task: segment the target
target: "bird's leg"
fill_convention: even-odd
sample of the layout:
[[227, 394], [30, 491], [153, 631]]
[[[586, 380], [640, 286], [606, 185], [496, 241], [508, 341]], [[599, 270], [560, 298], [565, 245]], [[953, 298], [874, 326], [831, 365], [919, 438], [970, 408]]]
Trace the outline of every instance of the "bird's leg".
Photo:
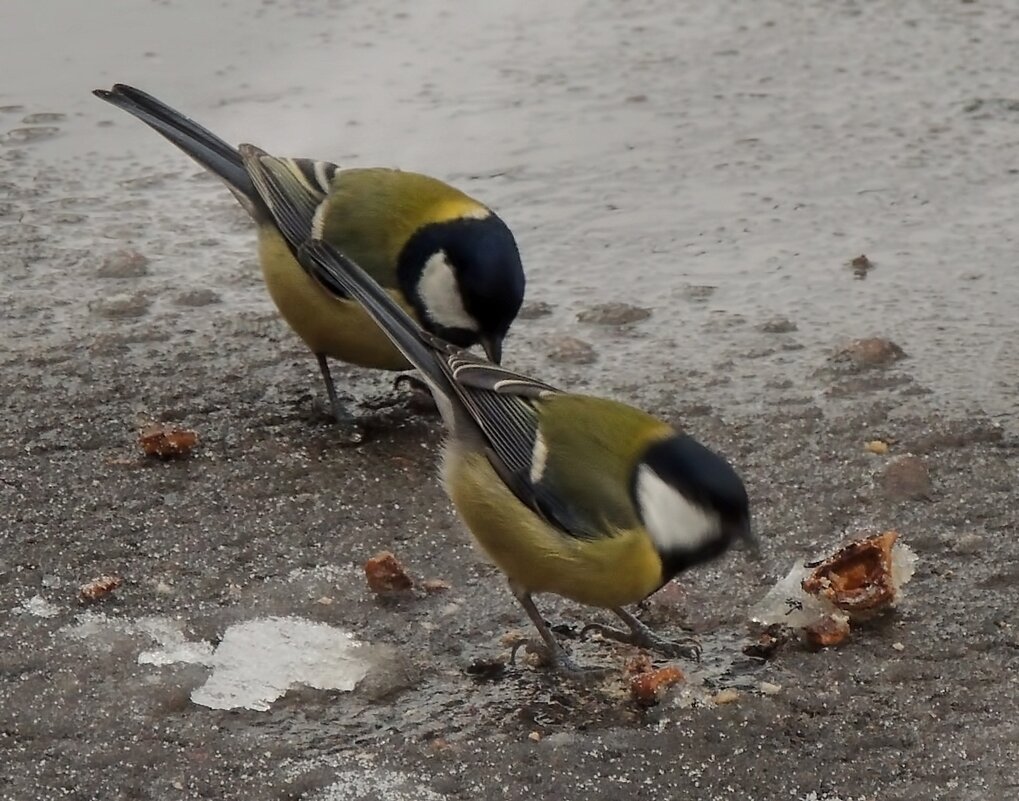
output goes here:
[[664, 656], [700, 660], [701, 646], [695, 638], [684, 638], [677, 641], [668, 640], [656, 634], [641, 621], [621, 607], [611, 610], [630, 628], [628, 633], [597, 623], [586, 625], [581, 632], [581, 637], [589, 632], [597, 632], [603, 637], [619, 642], [631, 644], [660, 653]]
[[364, 437], [364, 433], [356, 419], [339, 400], [331, 374], [326, 355], [317, 352], [316, 357], [325, 385], [332, 413], [337, 424], [342, 428], [344, 433], [352, 444], [360, 443]]
[[586, 669], [579, 666], [562, 647], [556, 639], [536, 607], [529, 592], [518, 586], [514, 582], [510, 582], [511, 590], [522, 606], [536, 628], [548, 651], [549, 659], [555, 670], [573, 678], [590, 678], [601, 672], [596, 669]]

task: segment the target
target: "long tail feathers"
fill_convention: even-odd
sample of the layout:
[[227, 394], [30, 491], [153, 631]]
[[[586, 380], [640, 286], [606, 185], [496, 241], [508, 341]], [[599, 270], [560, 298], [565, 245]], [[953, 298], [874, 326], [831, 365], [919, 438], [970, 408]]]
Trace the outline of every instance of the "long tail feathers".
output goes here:
[[128, 85], [117, 84], [110, 90], [95, 90], [93, 94], [140, 119], [200, 164], [223, 180], [246, 209], [252, 212], [257, 195], [237, 149], [227, 143], [205, 128], [149, 94]]

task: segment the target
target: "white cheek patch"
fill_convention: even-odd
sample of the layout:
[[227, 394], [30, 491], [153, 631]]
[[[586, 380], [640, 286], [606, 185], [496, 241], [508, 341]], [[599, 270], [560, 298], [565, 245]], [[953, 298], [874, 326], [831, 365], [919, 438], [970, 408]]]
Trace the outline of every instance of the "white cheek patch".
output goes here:
[[717, 537], [720, 531], [720, 522], [717, 516], [686, 499], [680, 492], [664, 481], [649, 466], [643, 465], [638, 470], [636, 493], [645, 526], [658, 549], [662, 551], [694, 551]]
[[419, 295], [428, 316], [437, 325], [448, 328], [458, 328], [476, 332], [479, 328], [478, 323], [464, 309], [461, 295], [453, 270], [444, 252], [440, 251], [431, 256], [426, 262], [417, 287]]

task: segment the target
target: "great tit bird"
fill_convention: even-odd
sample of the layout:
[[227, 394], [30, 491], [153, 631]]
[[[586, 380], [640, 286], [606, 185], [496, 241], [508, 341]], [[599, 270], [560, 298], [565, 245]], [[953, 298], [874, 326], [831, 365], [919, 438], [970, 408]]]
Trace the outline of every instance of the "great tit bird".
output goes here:
[[239, 148], [255, 187], [286, 239], [293, 241], [310, 229], [312, 238], [297, 250], [299, 258], [316, 281], [357, 301], [425, 378], [450, 434], [442, 458], [442, 485], [483, 551], [507, 575], [511, 589], [542, 637], [556, 666], [566, 672], [578, 671], [535, 607], [531, 594], [554, 593], [587, 605], [612, 609], [630, 631], [601, 628], [604, 635], [676, 655], [695, 653], [689, 646], [661, 639], [623, 608], [653, 593], [681, 571], [721, 555], [738, 538], [753, 544], [748, 497], [740, 476], [727, 461], [693, 439], [644, 412], [615, 401], [565, 392], [462, 350], [425, 331], [353, 260], [321, 239], [322, 229], [311, 202], [298, 204], [287, 164], [247, 144]]
[[[353, 259], [390, 293], [391, 298], [429, 332], [464, 348], [481, 343], [492, 362], [500, 363], [504, 339], [520, 308], [526, 283], [515, 238], [504, 222], [485, 205], [441, 181], [424, 175], [387, 168], [340, 169], [333, 163], [303, 159], [280, 159], [274, 163], [290, 177], [283, 185], [298, 194], [301, 208], [313, 207], [306, 222], [314, 220], [318, 234]], [[338, 400], [327, 361], [329, 356], [357, 366], [404, 371], [411, 366], [406, 357], [343, 290], [314, 281], [296, 262], [293, 249], [310, 236], [310, 228], [283, 238], [255, 189], [238, 150], [182, 114], [141, 90], [118, 83], [110, 91], [96, 90], [93, 94], [140, 119], [222, 180], [257, 223], [260, 262], [268, 291], [281, 315], [317, 357], [335, 419], [355, 432], [352, 416]]]

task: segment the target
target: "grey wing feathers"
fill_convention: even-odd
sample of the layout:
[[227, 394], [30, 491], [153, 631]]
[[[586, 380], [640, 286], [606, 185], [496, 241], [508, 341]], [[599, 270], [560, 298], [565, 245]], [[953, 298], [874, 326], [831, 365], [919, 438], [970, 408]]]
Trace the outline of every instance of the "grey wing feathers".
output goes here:
[[[424, 374], [435, 393], [440, 393], [456, 411], [457, 418], [466, 417], [482, 436], [490, 463], [520, 501], [565, 533], [579, 537], [600, 536], [597, 528], [566, 504], [537, 477], [532, 482], [532, 468], [539, 436], [540, 419], [537, 403], [559, 392], [556, 388], [463, 351], [424, 331], [380, 286], [353, 261], [321, 239], [309, 239], [297, 249], [298, 259], [313, 276], [330, 288], [359, 301], [408, 359]], [[281, 171], [268, 169], [256, 150], [241, 146], [255, 186], [285, 236], [301, 236], [313, 226], [314, 208], [300, 199], [300, 193], [284, 190], [279, 183], [288, 179]]]
[[559, 391], [552, 386], [516, 372], [508, 368], [493, 363], [465, 351], [458, 351], [448, 359], [449, 365], [455, 379], [461, 384], [479, 389], [485, 389], [505, 394], [519, 395], [524, 397], [539, 398], [545, 393], [555, 393]]
[[316, 214], [320, 207], [325, 194], [318, 182], [309, 178], [315, 176], [313, 161], [276, 159], [251, 144], [242, 144], [239, 149], [245, 167], [258, 194], [271, 213], [274, 220], [285, 239], [295, 252], [307, 239], [311, 238]]
[[485, 433], [490, 445], [490, 462], [518, 499], [551, 525], [573, 537], [596, 538], [604, 535], [604, 527], [565, 501], [549, 484], [546, 470], [537, 475], [532, 474], [536, 455], [536, 446], [540, 432], [540, 420], [533, 400], [550, 397], [557, 390], [521, 376], [519, 381], [501, 380], [495, 388], [464, 387], [461, 382], [457, 382], [464, 404], [469, 407], [477, 424]]
[[307, 189], [318, 196], [320, 200], [325, 198], [331, 190], [333, 178], [339, 169], [337, 165], [326, 161], [298, 158], [280, 160], [289, 165], [293, 172], [303, 177]]
[[565, 502], [540, 479], [532, 481], [532, 468], [540, 426], [539, 413], [534, 403], [560, 392], [552, 386], [488, 362], [425, 332], [398, 307], [378, 285], [353, 262], [322, 241], [307, 242], [300, 250], [300, 258], [309, 263], [309, 269], [322, 280], [330, 280], [364, 306], [412, 363], [426, 375], [434, 391], [440, 392], [465, 414], [487, 442], [486, 452], [493, 469], [521, 501], [549, 523], [570, 536], [588, 538], [602, 536], [602, 529]]

